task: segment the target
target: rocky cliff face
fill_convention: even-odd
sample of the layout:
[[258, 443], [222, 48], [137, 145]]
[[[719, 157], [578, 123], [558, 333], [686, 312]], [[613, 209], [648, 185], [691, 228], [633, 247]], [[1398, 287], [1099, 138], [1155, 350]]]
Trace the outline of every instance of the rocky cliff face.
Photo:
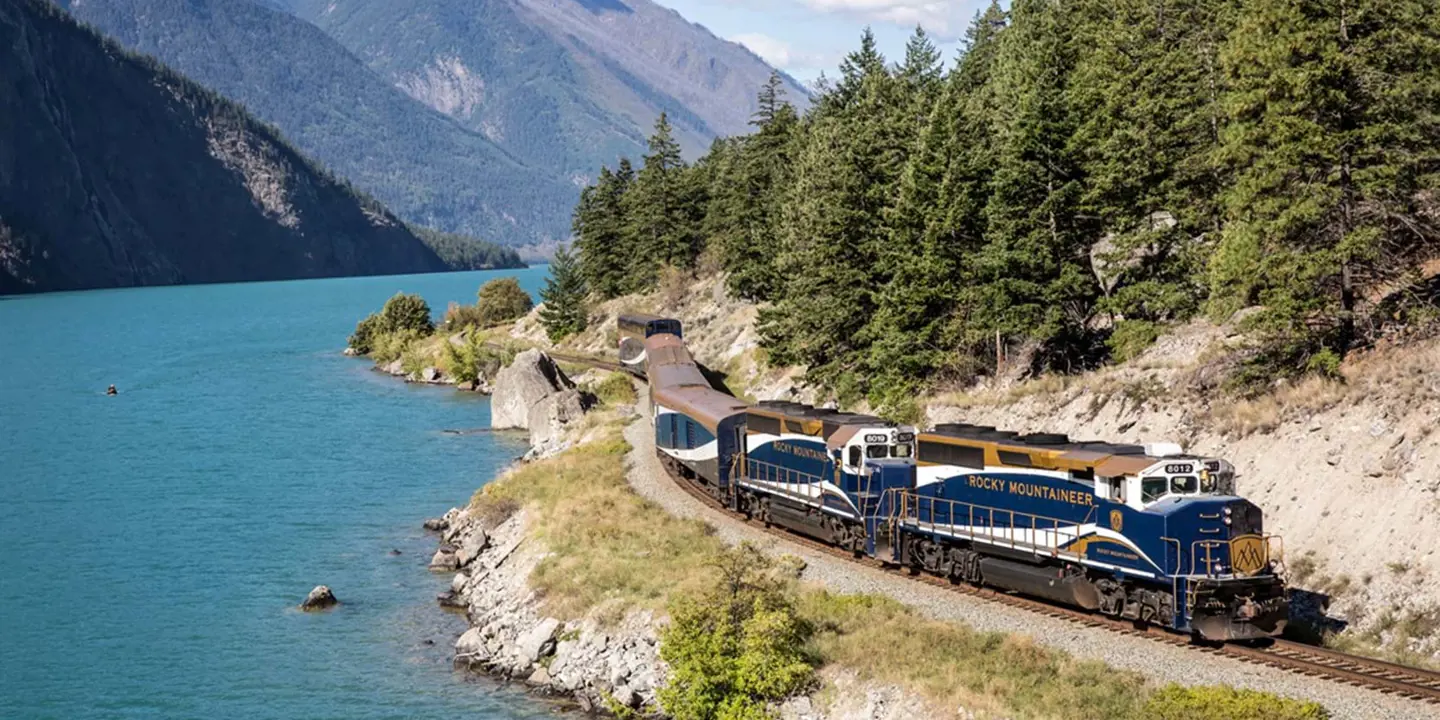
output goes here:
[[0, 141], [0, 293], [147, 285], [303, 278], [444, 270], [442, 262], [381, 205], [355, 192], [296, 152], [272, 129], [254, 120], [242, 109], [146, 58], [130, 55], [43, 0], [18, 0], [0, 5]]

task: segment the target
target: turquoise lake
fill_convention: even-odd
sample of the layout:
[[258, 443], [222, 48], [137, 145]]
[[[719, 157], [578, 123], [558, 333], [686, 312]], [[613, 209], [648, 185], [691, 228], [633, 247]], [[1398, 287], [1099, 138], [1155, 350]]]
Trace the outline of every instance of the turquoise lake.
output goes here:
[[[450, 300], [473, 303], [478, 286], [492, 277], [515, 276], [535, 295], [547, 269], [105, 291], [0, 298], [0, 718], [539, 718], [555, 710], [515, 689], [451, 670], [450, 652], [465, 620], [439, 610], [434, 599], [451, 578], [425, 570], [436, 543], [420, 523], [460, 503], [526, 449], [524, 437], [490, 433], [488, 400], [446, 388], [408, 386], [340, 353], [355, 322], [399, 290], [423, 294], [438, 315]], [[344, 604], [330, 613], [305, 614], [294, 608], [316, 584], [329, 584]], [[120, 395], [103, 394], [113, 382]]]

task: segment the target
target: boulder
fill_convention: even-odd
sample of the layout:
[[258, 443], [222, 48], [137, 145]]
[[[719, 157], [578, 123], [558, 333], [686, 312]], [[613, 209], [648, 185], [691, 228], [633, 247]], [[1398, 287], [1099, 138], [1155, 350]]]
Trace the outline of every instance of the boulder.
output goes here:
[[441, 532], [449, 528], [449, 520], [444, 517], [428, 519], [424, 521], [423, 526], [425, 530], [433, 532]]
[[339, 602], [329, 587], [324, 585], [319, 585], [314, 588], [300, 605], [300, 609], [307, 611], [322, 610], [327, 609], [339, 604]]
[[479, 628], [473, 627], [462, 634], [456, 642], [455, 647], [456, 662], [473, 663], [483, 662], [489, 658], [489, 653], [483, 636]]
[[382, 367], [381, 370], [393, 376], [400, 376], [405, 374], [402, 361], [398, 359]]
[[344, 355], [348, 357], [355, 357], [359, 355], [359, 351], [352, 347], [347, 347], [343, 352]]
[[574, 383], [563, 373], [549, 356], [535, 349], [520, 352], [511, 364], [498, 372], [493, 383], [494, 390], [491, 403], [491, 427], [497, 429], [529, 429], [530, 410], [539, 402], [556, 393], [574, 388]]
[[552, 680], [551, 675], [545, 667], [542, 666], [537, 668], [527, 679], [527, 683], [534, 686], [547, 686], [551, 684]]
[[530, 630], [518, 637], [516, 643], [516, 652], [521, 663], [525, 665], [533, 664], [554, 648], [554, 636], [560, 625], [560, 621], [553, 618], [546, 618]]
[[573, 422], [580, 420], [595, 403], [594, 396], [577, 389], [567, 389], [546, 397], [531, 407], [528, 418], [528, 427], [530, 431], [530, 443], [533, 448], [544, 448], [560, 441], [567, 426]]
[[467, 392], [471, 392], [476, 390], [476, 383], [473, 381], [465, 381], [457, 384], [457, 390]]
[[465, 567], [475, 560], [488, 545], [488, 537], [482, 529], [476, 527], [466, 536], [462, 540], [456, 553], [456, 560], [459, 567]]
[[451, 549], [442, 547], [432, 557], [429, 567], [431, 571], [440, 572], [454, 572], [460, 567], [456, 555]]

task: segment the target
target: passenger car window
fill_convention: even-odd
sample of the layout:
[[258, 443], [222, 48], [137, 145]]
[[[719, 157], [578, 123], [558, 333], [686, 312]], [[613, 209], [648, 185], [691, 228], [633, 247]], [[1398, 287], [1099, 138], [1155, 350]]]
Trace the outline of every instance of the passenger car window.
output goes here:
[[1149, 503], [1154, 501], [1166, 494], [1169, 484], [1167, 479], [1163, 477], [1152, 477], [1143, 479], [1142, 484], [1142, 502]]

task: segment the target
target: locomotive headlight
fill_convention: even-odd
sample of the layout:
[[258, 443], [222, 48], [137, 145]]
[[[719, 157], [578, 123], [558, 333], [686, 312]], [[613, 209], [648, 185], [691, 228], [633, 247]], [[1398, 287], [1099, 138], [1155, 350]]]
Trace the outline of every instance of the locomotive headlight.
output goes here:
[[1223, 508], [1223, 521], [1224, 525], [1229, 526], [1232, 524], [1232, 509], [1229, 505]]
[[1232, 524], [1232, 518], [1227, 514], [1223, 519], [1224, 525], [1229, 526]]

